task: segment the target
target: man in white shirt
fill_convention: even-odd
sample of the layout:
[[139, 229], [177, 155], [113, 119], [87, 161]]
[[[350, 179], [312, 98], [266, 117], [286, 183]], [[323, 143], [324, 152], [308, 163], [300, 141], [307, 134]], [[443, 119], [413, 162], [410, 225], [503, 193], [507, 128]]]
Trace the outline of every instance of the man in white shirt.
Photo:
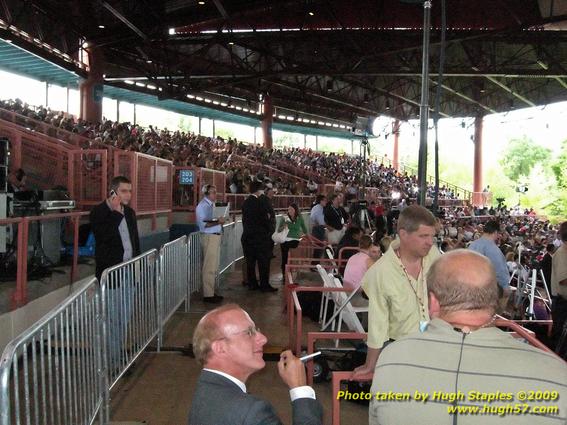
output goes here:
[[223, 297], [219, 295], [215, 294], [216, 273], [219, 266], [221, 241], [222, 235], [222, 227], [224, 223], [224, 216], [214, 220], [214, 210], [216, 198], [216, 187], [212, 185], [206, 185], [201, 189], [204, 196], [196, 208], [196, 218], [197, 224], [201, 233], [201, 244], [203, 251], [203, 264], [202, 269], [203, 291], [203, 301], [210, 303], [218, 303], [222, 301]]
[[[188, 425], [282, 425], [271, 403], [247, 393], [246, 382], [250, 376], [264, 368], [263, 347], [268, 339], [260, 331], [247, 313], [235, 304], [229, 304], [213, 310], [201, 318], [194, 332], [193, 339], [193, 349], [196, 359], [204, 366], [194, 394], [188, 421]], [[278, 366], [280, 376], [290, 389], [294, 425], [318, 425], [322, 423], [322, 407], [316, 399], [314, 390], [306, 384], [305, 370], [301, 361], [289, 351], [282, 352]]]

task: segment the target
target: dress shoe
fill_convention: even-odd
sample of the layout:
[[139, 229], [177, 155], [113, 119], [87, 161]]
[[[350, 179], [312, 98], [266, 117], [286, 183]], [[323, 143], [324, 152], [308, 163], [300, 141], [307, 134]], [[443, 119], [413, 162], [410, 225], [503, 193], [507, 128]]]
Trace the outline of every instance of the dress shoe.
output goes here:
[[269, 285], [265, 286], [260, 286], [260, 288], [259, 288], [261, 292], [274, 292], [278, 291], [278, 289], [273, 287]]
[[222, 298], [220, 298], [217, 296], [214, 296], [210, 297], [205, 297], [203, 298], [203, 302], [207, 303], [211, 303], [216, 304], [221, 302], [222, 300]]

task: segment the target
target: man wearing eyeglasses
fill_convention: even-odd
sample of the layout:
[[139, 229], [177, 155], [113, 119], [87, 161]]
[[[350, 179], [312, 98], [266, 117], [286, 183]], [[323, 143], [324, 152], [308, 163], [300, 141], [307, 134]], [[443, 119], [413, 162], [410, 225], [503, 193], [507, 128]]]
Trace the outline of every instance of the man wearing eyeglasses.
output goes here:
[[[199, 322], [194, 332], [193, 341], [193, 349], [196, 359], [204, 366], [194, 394], [188, 421], [188, 425], [278, 425], [282, 423], [271, 404], [262, 399], [247, 393], [246, 382], [252, 374], [264, 368], [263, 347], [268, 340], [255, 325], [249, 315], [236, 304], [229, 304], [213, 310], [205, 315]], [[292, 403], [294, 425], [318, 425], [322, 423], [322, 407], [315, 397], [314, 389], [306, 385], [306, 375], [303, 363], [288, 350], [281, 354], [278, 366], [279, 375], [290, 389], [290, 396]]]

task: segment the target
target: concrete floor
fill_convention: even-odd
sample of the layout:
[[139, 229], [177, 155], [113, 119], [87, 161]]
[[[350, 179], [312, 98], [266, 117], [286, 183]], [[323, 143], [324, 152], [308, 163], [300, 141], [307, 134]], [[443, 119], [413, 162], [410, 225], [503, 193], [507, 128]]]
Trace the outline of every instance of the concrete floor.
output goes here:
[[[69, 262], [73, 258], [66, 257], [59, 266], [51, 268], [51, 275], [38, 279], [30, 279], [27, 284], [28, 302], [32, 301], [58, 289], [64, 286], [70, 286], [70, 275], [71, 267]], [[12, 311], [12, 295], [16, 287], [16, 283], [14, 279], [13, 281], [0, 281], [0, 315]], [[76, 282], [94, 274], [95, 269], [94, 264], [94, 258], [89, 258], [81, 257], [79, 260]]]
[[[190, 313], [185, 313], [181, 310], [175, 314], [168, 324], [163, 346], [172, 350], [159, 353], [151, 352], [144, 353], [133, 367], [133, 373], [120, 381], [111, 393], [111, 418], [113, 422], [132, 421], [144, 422], [150, 425], [181, 425], [186, 424], [195, 385], [201, 370], [195, 359], [183, 353], [182, 348], [190, 343], [195, 325], [204, 312], [213, 308], [201, 302], [199, 294], [195, 294], [190, 304]], [[280, 288], [279, 292], [269, 294], [249, 291], [241, 285], [241, 272], [237, 270], [229, 274], [222, 285], [226, 302], [236, 302], [244, 308], [269, 339], [266, 348], [281, 346], [286, 347], [288, 343], [288, 331], [285, 318], [282, 312], [282, 282], [278, 256], [272, 263], [271, 285]], [[291, 409], [288, 390], [279, 377], [276, 361], [267, 361], [265, 369], [253, 375], [247, 384], [249, 392], [260, 396], [271, 402], [284, 424], [291, 424]], [[368, 421], [367, 407], [347, 402], [341, 404], [342, 423], [347, 425], [364, 424]], [[331, 424], [331, 382], [315, 384], [317, 397], [323, 405], [325, 413], [324, 424]], [[305, 319], [306, 332], [318, 330], [317, 324]]]

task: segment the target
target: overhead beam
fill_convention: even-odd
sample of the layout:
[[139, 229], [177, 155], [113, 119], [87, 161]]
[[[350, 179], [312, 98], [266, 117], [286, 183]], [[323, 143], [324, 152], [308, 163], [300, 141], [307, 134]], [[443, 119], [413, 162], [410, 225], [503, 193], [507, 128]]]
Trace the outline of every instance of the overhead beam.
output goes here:
[[144, 32], [143, 32], [123, 15], [115, 9], [109, 4], [105, 1], [101, 1], [101, 5], [109, 11], [118, 19], [134, 32], [141, 38], [147, 42], [148, 38]]
[[523, 96], [516, 92], [506, 85], [495, 78], [494, 77], [486, 76], [487, 79], [503, 89], [528, 105], [532, 107], [536, 107], [536, 104], [532, 102]]
[[[497, 111], [487, 106], [460, 92], [444, 84], [441, 84], [441, 87], [457, 96], [458, 96], [467, 101], [477, 105], [486, 111], [492, 113], [497, 113]], [[431, 79], [431, 83], [437, 85], [438, 83], [435, 79]]]
[[229, 15], [223, 5], [221, 1], [222, 0], [213, 0], [213, 2], [221, 15], [224, 19], [229, 19]]

